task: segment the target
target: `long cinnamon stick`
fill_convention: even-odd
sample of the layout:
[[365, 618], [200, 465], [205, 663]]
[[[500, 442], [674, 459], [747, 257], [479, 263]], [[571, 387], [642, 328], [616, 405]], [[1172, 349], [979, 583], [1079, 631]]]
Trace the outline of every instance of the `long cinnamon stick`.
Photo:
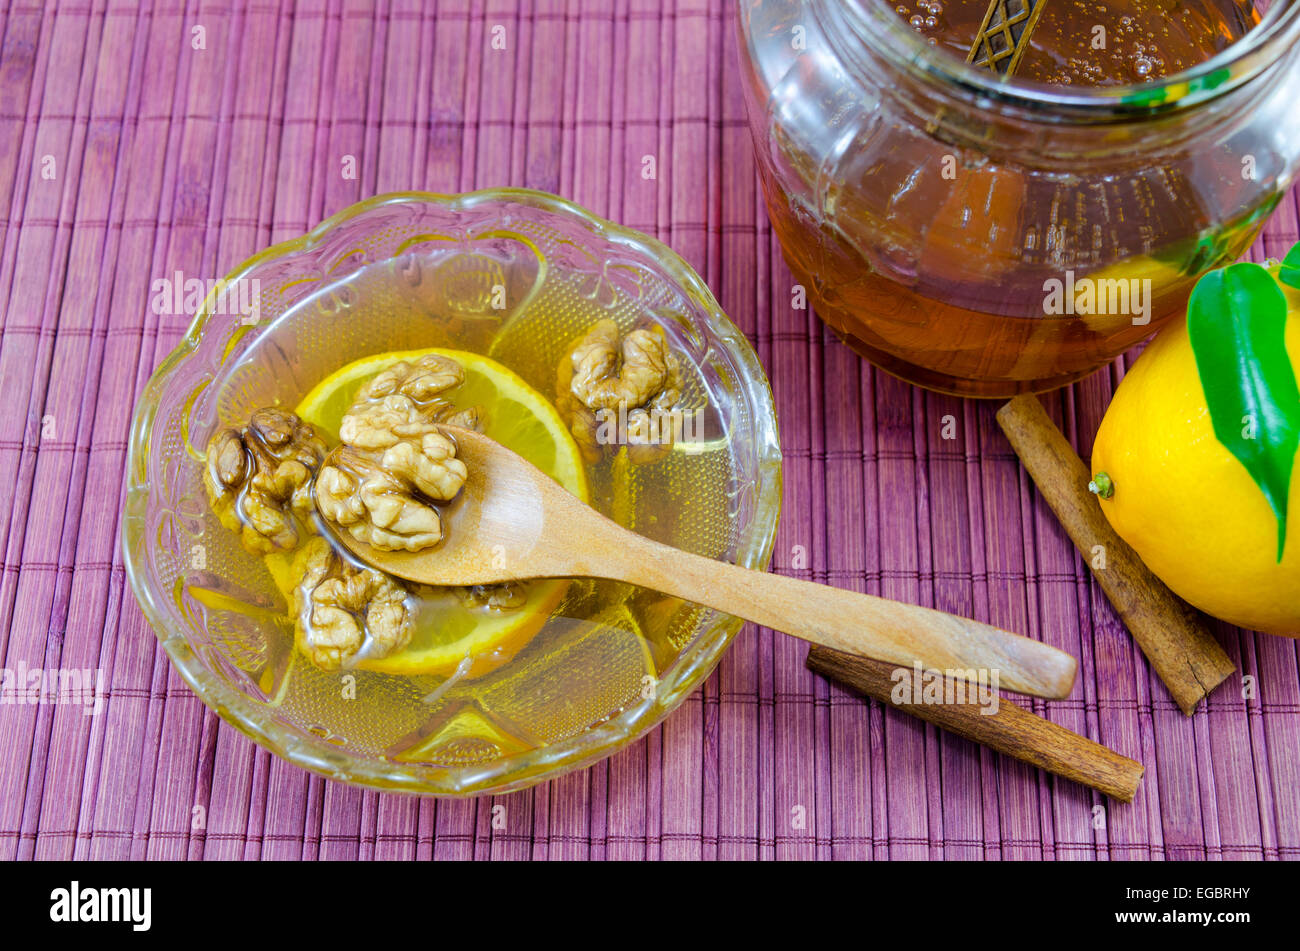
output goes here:
[[[1038, 716], [1000, 697], [995, 713], [984, 714], [973, 704], [894, 701], [896, 665], [835, 651], [814, 645], [807, 656], [807, 666], [813, 671], [836, 680], [864, 694], [942, 728], [1057, 775], [1088, 786], [1120, 801], [1131, 802], [1145, 770], [1142, 764]], [[952, 682], [945, 679], [945, 689]]]
[[1095, 546], [1103, 546], [1105, 568], [1091, 568], [1104, 592], [1182, 711], [1190, 716], [1199, 702], [1236, 669], [1210, 631], [1202, 615], [1172, 592], [1145, 565], [1129, 545], [1112, 530], [1095, 496], [1088, 492], [1089, 471], [1033, 395], [1023, 395], [1011, 400], [997, 412], [997, 420], [1028, 472], [1088, 564], [1093, 567]]

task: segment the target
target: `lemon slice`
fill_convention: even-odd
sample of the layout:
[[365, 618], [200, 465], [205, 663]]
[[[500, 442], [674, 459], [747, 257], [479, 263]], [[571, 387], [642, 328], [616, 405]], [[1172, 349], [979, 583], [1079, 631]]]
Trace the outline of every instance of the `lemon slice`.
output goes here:
[[513, 371], [489, 358], [470, 352], [439, 348], [392, 352], [360, 359], [336, 371], [311, 390], [296, 408], [297, 415], [320, 428], [336, 442], [341, 421], [361, 386], [391, 364], [400, 360], [413, 361], [431, 353], [459, 362], [465, 373], [465, 383], [447, 394], [458, 409], [478, 406], [485, 411], [484, 434], [521, 455], [581, 499], [588, 500], [587, 482], [578, 448], [554, 406]]
[[[337, 441], [340, 422], [362, 385], [394, 362], [435, 354], [457, 361], [465, 372], [465, 383], [446, 394], [458, 409], [481, 408], [484, 433], [525, 458], [585, 502], [590, 496], [579, 450], [554, 406], [510, 369], [480, 354], [441, 348], [395, 352], [363, 358], [336, 371], [311, 390], [296, 408], [297, 414]], [[404, 650], [387, 657], [360, 660], [358, 668], [391, 674], [480, 676], [504, 664], [539, 631], [563, 597], [569, 583], [566, 579], [528, 582], [524, 605], [503, 611], [467, 605], [456, 591], [419, 586], [412, 641]], [[283, 556], [268, 556], [268, 567], [286, 599], [293, 582]]]

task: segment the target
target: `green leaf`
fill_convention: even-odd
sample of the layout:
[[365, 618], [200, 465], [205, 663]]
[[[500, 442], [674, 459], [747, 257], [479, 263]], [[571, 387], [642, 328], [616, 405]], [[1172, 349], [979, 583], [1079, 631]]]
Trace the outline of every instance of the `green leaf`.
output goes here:
[[1123, 96], [1121, 100], [1123, 103], [1144, 106], [1155, 105], [1165, 100], [1168, 96], [1168, 92], [1165, 88], [1157, 86], [1144, 86], [1134, 92]]
[[1296, 243], [1290, 250], [1281, 263], [1279, 274], [1279, 280], [1292, 287], [1300, 288], [1300, 243]]
[[1194, 80], [1188, 84], [1189, 91], [1201, 89], [1215, 89], [1222, 85], [1231, 77], [1231, 70], [1227, 67], [1222, 67], [1208, 74], [1199, 80]]
[[1255, 263], [1241, 263], [1207, 273], [1195, 286], [1189, 303], [1188, 331], [1216, 437], [1243, 464], [1272, 508], [1278, 524], [1278, 562], [1282, 559], [1286, 536], [1286, 523], [1291, 475], [1300, 441], [1300, 389], [1284, 344], [1288, 307], [1286, 297], [1268, 271]]
[[1182, 274], [1198, 275], [1212, 268], [1229, 264], [1252, 243], [1263, 221], [1272, 213], [1282, 197], [1281, 193], [1273, 193], [1249, 212], [1222, 224], [1217, 228], [1188, 236], [1150, 252], [1154, 258], [1176, 269]]

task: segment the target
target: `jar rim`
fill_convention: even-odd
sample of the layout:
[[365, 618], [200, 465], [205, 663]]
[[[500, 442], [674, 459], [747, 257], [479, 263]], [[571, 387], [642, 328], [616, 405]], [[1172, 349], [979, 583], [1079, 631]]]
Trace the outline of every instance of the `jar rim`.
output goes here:
[[1300, 40], [1300, 0], [1276, 0], [1247, 34], [1211, 58], [1188, 69], [1147, 83], [1092, 87], [1060, 87], [1014, 78], [1007, 80], [975, 68], [930, 45], [889, 8], [885, 0], [844, 0], [836, 5], [845, 15], [846, 26], [864, 43], [896, 67], [926, 82], [942, 84], [994, 104], [1022, 109], [1031, 114], [1047, 114], [1056, 120], [1089, 122], [1123, 120], [1192, 107], [1221, 96], [1263, 73]]

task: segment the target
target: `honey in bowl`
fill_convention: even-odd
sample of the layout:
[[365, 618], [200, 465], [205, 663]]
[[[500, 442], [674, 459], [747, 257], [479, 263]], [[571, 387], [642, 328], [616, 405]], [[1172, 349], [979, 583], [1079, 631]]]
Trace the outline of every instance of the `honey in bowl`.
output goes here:
[[[130, 434], [123, 526], [124, 567], [133, 592], [174, 668], [207, 706], [240, 731], [295, 766], [371, 788], [460, 797], [509, 791], [585, 766], [626, 746], [673, 711], [708, 675], [742, 625], [740, 619], [632, 586], [573, 580], [551, 610], [511, 614], [515, 598], [469, 603], [454, 591], [424, 606], [368, 580], [336, 594], [369, 598], [395, 618], [399, 602], [441, 622], [414, 627], [406, 644], [381, 629], [377, 652], [342, 637], [337, 658], [309, 656], [284, 589], [301, 587], [295, 571], [278, 578], [267, 554], [214, 510], [205, 477], [213, 436], [234, 429], [240, 451], [315, 468], [337, 448], [333, 431], [294, 442], [274, 416], [300, 410], [325, 422], [349, 409], [375, 364], [434, 351], [454, 352], [465, 373], [459, 394], [443, 394], [448, 406], [520, 403], [495, 419], [520, 423], [494, 433], [564, 483], [564, 473], [542, 448], [557, 428], [539, 417], [559, 415], [578, 454], [590, 506], [627, 528], [673, 547], [748, 568], [764, 568], [772, 551], [781, 499], [781, 461], [771, 392], [755, 352], [689, 265], [662, 244], [554, 196], [519, 188], [453, 194], [405, 193], [375, 196], [340, 212], [303, 236], [262, 252], [220, 281], [183, 340], [153, 375], [138, 403]], [[677, 359], [676, 393], [659, 393], [684, 415], [669, 447], [647, 442], [643, 418], [628, 412], [583, 452], [586, 401], [615, 394], [576, 370], [562, 387], [559, 372], [575, 343], [593, 334], [607, 340], [609, 323], [638, 347], [660, 340]], [[288, 518], [256, 525], [290, 545], [322, 541], [314, 532], [297, 541], [299, 471], [290, 464], [279, 481], [258, 487]], [[476, 645], [443, 674], [452, 657], [427, 654], [491, 629], [483, 618], [509, 623], [529, 619], [494, 648]], [[269, 408], [263, 446], [244, 445], [254, 415]], [[450, 540], [460, 510], [441, 503]], [[327, 581], [354, 577], [332, 565]], [[427, 511], [413, 527], [432, 533]], [[234, 286], [247, 306], [228, 306]], [[311, 406], [315, 390], [335, 392]]]
[[[185, 588], [217, 632], [241, 615], [276, 631], [264, 658], [231, 657], [248, 668], [257, 693], [282, 716], [337, 746], [399, 762], [458, 768], [489, 763], [576, 735], [644, 699], [692, 638], [709, 610], [633, 586], [598, 580], [538, 580], [478, 589], [435, 588], [369, 574], [317, 520], [321, 515], [297, 503], [299, 491], [339, 462], [341, 447], [371, 456], [344, 475], [356, 475], [413, 432], [416, 443], [446, 424], [477, 429], [513, 450], [605, 514], [639, 533], [713, 557], [724, 557], [735, 541], [733, 448], [718, 419], [729, 397], [715, 391], [690, 358], [681, 327], [586, 297], [580, 284], [556, 277], [520, 313], [468, 331], [442, 304], [394, 289], [398, 262], [384, 262], [324, 291], [283, 316], [286, 337], [295, 321], [309, 321], [322, 300], [345, 298], [353, 328], [374, 328], [374, 339], [409, 343], [412, 337], [473, 347], [423, 347], [370, 353], [323, 374], [302, 396], [284, 385], [280, 406], [249, 407], [271, 395], [264, 384], [241, 387], [240, 365], [222, 383], [230, 424], [213, 434], [203, 476], [215, 526], [204, 533], [222, 564]], [[276, 510], [269, 519], [247, 486], [268, 443], [279, 452], [261, 467]], [[638, 414], [653, 403], [663, 413], [654, 430], [637, 430]], [[285, 460], [300, 467], [302, 482], [274, 488]], [[412, 491], [412, 498], [435, 509], [453, 499]], [[243, 368], [259, 366], [276, 344], [247, 354]], [[634, 362], [647, 351], [661, 372], [648, 374]], [[400, 548], [407, 540], [390, 520], [388, 542]], [[339, 494], [344, 501], [367, 497], [359, 483]], [[232, 454], [236, 459], [224, 483], [219, 464]], [[430, 384], [432, 374], [452, 367], [455, 374]]]
[[[911, 382], [959, 395], [997, 397], [1058, 387], [1086, 375], [1136, 344], [1182, 310], [1199, 275], [1244, 253], [1293, 179], [1300, 157], [1300, 132], [1292, 113], [1300, 85], [1300, 56], [1284, 35], [1300, 34], [1300, 13], [1292, 3], [1263, 8], [1224, 0], [1100, 3], [1046, 0], [1012, 78], [964, 63], [989, 6], [982, 0], [849, 0], [755, 0], [740, 17], [750, 119], [769, 215], [794, 277], [824, 321], [871, 362]], [[1216, 56], [1226, 65], [1186, 84], [1174, 81], [1181, 71], [1202, 67]], [[1230, 59], [1248, 51], [1258, 58], [1250, 67]]]

